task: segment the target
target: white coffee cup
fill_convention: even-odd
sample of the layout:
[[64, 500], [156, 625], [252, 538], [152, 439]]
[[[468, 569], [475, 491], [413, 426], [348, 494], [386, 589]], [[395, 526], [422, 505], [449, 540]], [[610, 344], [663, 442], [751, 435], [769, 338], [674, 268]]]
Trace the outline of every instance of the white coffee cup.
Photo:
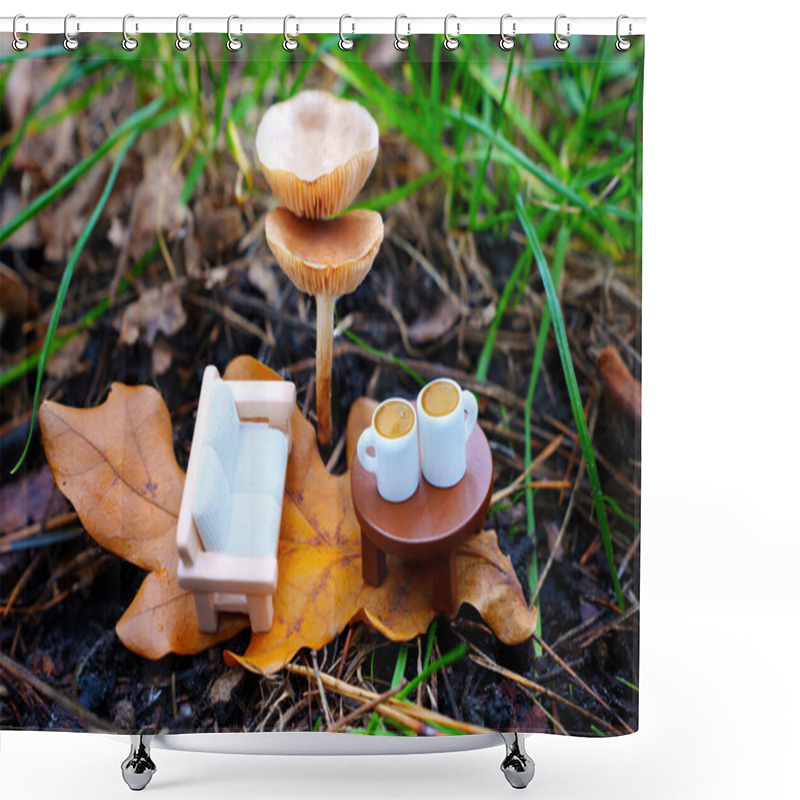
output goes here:
[[[357, 455], [364, 469], [376, 475], [378, 492], [384, 500], [391, 502], [402, 502], [413, 496], [419, 484], [420, 473], [417, 416], [411, 403], [401, 398], [388, 398], [375, 409], [370, 426], [362, 432], [357, 444]], [[368, 447], [373, 447], [375, 455], [367, 454]]]
[[441, 488], [453, 487], [462, 479], [466, 471], [466, 444], [476, 425], [478, 413], [477, 400], [471, 392], [464, 390], [454, 381], [448, 378], [442, 378], [431, 382], [422, 389], [417, 398], [417, 413], [419, 421], [419, 435], [422, 473], [429, 484]]

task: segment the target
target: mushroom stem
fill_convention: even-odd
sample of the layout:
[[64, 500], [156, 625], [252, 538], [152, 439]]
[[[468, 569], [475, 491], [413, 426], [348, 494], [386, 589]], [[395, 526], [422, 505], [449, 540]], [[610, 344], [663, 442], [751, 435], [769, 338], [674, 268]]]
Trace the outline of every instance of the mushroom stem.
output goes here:
[[316, 370], [316, 395], [317, 435], [319, 443], [327, 446], [332, 440], [331, 391], [332, 371], [332, 349], [335, 297], [329, 294], [318, 294], [316, 298], [317, 311]]

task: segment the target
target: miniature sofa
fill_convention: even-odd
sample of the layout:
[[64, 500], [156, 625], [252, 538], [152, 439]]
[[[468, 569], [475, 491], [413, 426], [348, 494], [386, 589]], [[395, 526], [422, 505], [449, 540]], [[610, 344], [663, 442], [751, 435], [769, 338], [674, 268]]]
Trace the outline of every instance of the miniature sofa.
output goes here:
[[216, 632], [219, 611], [248, 613], [253, 631], [262, 632], [271, 629], [273, 613], [272, 600], [277, 584], [277, 552], [286, 470], [291, 444], [291, 419], [295, 406], [295, 385], [284, 381], [223, 381], [214, 366], [208, 366], [204, 372], [194, 433], [177, 527], [178, 585], [193, 592], [198, 625], [202, 632]]

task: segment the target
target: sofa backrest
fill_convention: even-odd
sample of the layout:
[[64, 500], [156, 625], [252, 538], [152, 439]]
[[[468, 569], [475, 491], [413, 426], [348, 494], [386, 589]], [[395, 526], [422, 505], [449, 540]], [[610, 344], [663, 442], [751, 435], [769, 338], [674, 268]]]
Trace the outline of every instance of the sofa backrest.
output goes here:
[[240, 437], [240, 424], [232, 392], [223, 380], [219, 380], [214, 385], [212, 392], [201, 464], [193, 506], [193, 515], [201, 541], [206, 551], [227, 552], [230, 539], [230, 526], [233, 503], [233, 488]]

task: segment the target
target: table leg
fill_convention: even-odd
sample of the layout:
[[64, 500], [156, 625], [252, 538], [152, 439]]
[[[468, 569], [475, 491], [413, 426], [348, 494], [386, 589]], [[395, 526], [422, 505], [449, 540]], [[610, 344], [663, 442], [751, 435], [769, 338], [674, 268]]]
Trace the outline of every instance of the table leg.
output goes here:
[[435, 559], [433, 565], [433, 575], [434, 585], [433, 600], [434, 610], [449, 616], [454, 615], [457, 609], [458, 594], [457, 589], [456, 552], [454, 550]]
[[386, 575], [386, 554], [374, 545], [362, 531], [361, 536], [362, 574], [364, 583], [376, 587], [381, 585]]

